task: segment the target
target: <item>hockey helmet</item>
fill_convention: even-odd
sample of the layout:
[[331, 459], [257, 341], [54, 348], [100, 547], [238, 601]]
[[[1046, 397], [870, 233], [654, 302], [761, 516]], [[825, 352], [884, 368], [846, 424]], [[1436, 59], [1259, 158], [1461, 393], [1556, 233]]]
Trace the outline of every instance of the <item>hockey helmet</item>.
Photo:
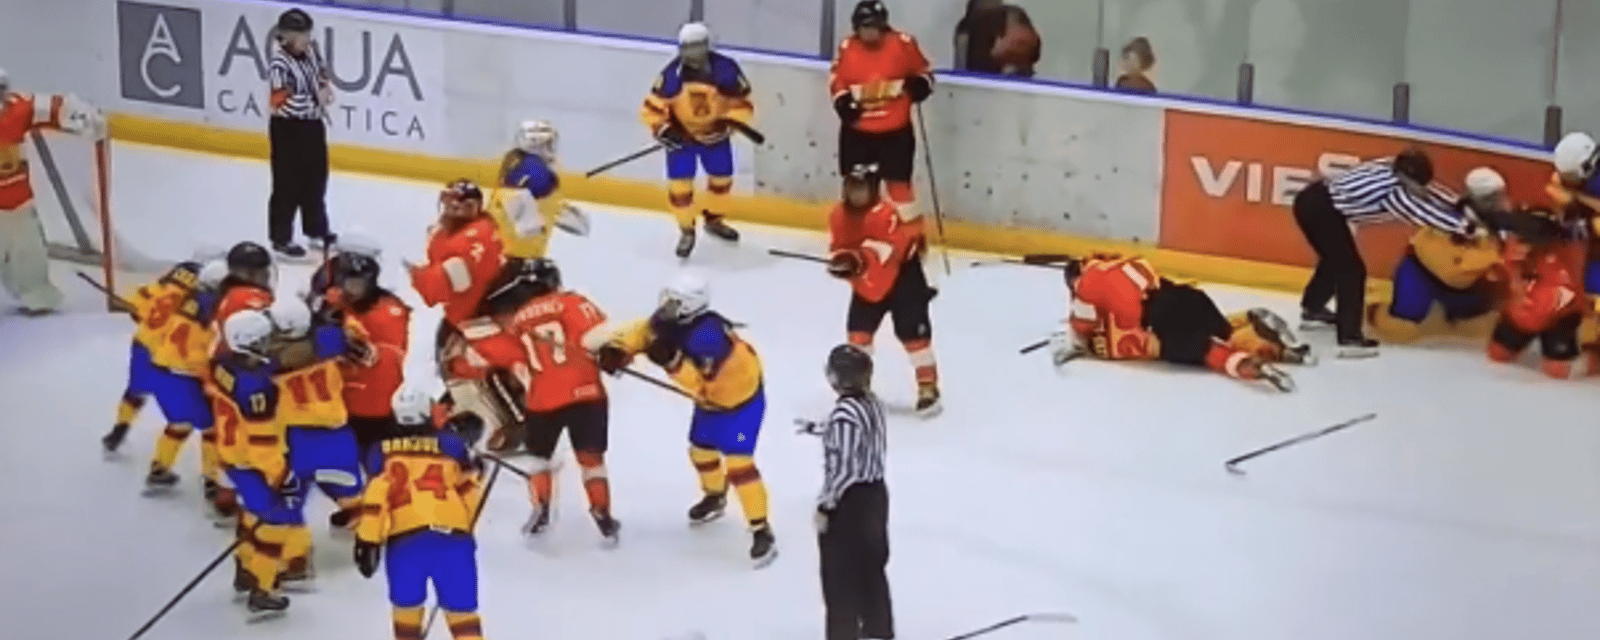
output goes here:
[[229, 272], [226, 262], [220, 259], [212, 259], [203, 263], [197, 275], [197, 279], [202, 287], [208, 289], [216, 289], [227, 276]]
[[1500, 173], [1489, 167], [1477, 167], [1469, 172], [1464, 180], [1467, 193], [1472, 198], [1488, 198], [1504, 192], [1506, 188], [1506, 182]]
[[403, 426], [427, 426], [431, 427], [433, 418], [433, 401], [431, 397], [420, 389], [415, 387], [404, 387], [397, 392], [392, 402], [393, 413], [397, 422]]
[[857, 30], [868, 28], [886, 29], [889, 25], [889, 12], [882, 0], [860, 0], [853, 9], [851, 16], [851, 24], [853, 29]]
[[354, 228], [348, 231], [338, 234], [337, 240], [335, 244], [335, 250], [342, 254], [362, 254], [374, 258], [380, 258], [382, 254], [382, 245], [376, 238], [363, 229]]
[[554, 261], [546, 256], [524, 261], [518, 278], [528, 284], [535, 295], [544, 295], [559, 290], [562, 283], [560, 269]]
[[554, 161], [558, 137], [558, 132], [550, 122], [542, 120], [528, 120], [520, 124], [515, 136], [515, 143], [518, 149], [526, 153], [538, 156], [548, 161]]
[[1569, 180], [1581, 181], [1587, 180], [1594, 175], [1600, 160], [1600, 151], [1595, 140], [1588, 134], [1581, 132], [1572, 132], [1563, 137], [1553, 149], [1552, 162], [1557, 172]]
[[705, 24], [700, 22], [689, 22], [681, 27], [678, 34], [678, 46], [680, 59], [687, 65], [698, 67], [704, 67], [708, 60], [711, 49], [711, 32]]
[[312, 313], [304, 301], [296, 297], [281, 297], [271, 305], [266, 312], [275, 329], [280, 335], [293, 339], [299, 339], [309, 334], [312, 323]]
[[473, 217], [481, 211], [483, 202], [483, 194], [478, 185], [466, 178], [461, 178], [448, 183], [440, 195], [440, 202], [442, 213], [447, 216], [462, 217]]
[[331, 266], [335, 279], [333, 284], [347, 294], [353, 302], [362, 303], [371, 299], [378, 293], [378, 279], [381, 273], [380, 263], [371, 256], [358, 253], [341, 253], [333, 258]]
[[663, 288], [660, 295], [657, 315], [677, 321], [682, 321], [696, 317], [709, 308], [710, 296], [709, 284], [703, 275], [695, 271], [689, 270], [680, 273]]
[[246, 309], [229, 316], [223, 323], [222, 331], [224, 340], [230, 351], [264, 357], [266, 349], [275, 330], [271, 319], [264, 310]]
[[843, 177], [841, 197], [847, 208], [859, 212], [863, 211], [877, 204], [880, 192], [881, 178], [877, 164], [857, 164]]
[[866, 393], [870, 388], [873, 372], [873, 361], [871, 355], [859, 346], [847, 343], [836, 346], [828, 355], [825, 371], [830, 386], [840, 395]]
[[229, 278], [263, 287], [269, 288], [273, 286], [274, 273], [271, 255], [266, 248], [254, 242], [245, 241], [236, 244], [228, 250], [225, 260]]
[[1393, 169], [1395, 173], [1408, 179], [1420, 185], [1426, 185], [1433, 180], [1434, 171], [1431, 159], [1422, 149], [1415, 147], [1410, 147], [1399, 153], [1393, 160]]

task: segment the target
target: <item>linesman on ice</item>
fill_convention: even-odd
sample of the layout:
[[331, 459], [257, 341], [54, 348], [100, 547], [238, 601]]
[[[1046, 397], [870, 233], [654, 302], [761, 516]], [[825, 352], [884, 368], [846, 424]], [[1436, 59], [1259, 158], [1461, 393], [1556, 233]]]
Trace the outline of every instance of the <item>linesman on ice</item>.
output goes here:
[[882, 404], [869, 388], [874, 369], [871, 356], [859, 346], [844, 343], [831, 351], [825, 369], [829, 382], [840, 398], [824, 423], [802, 421], [803, 432], [822, 436], [825, 462], [823, 489], [818, 499], [816, 516], [822, 589], [825, 608], [825, 640], [889, 639], [894, 637], [892, 605], [886, 573], [888, 558], [888, 494], [885, 482], [886, 423]]
[[[1336, 326], [1340, 358], [1377, 356], [1377, 342], [1365, 336], [1363, 322], [1367, 270], [1356, 243], [1354, 226], [1398, 218], [1418, 227], [1431, 228], [1454, 236], [1468, 235], [1468, 220], [1453, 204], [1457, 196], [1432, 183], [1434, 171], [1430, 157], [1420, 149], [1410, 148], [1394, 157], [1365, 162], [1342, 174], [1314, 181], [1297, 195], [1292, 208], [1297, 224], [1317, 256], [1315, 269], [1301, 299], [1303, 328], [1320, 328], [1331, 324]], [[1328, 311], [1326, 304], [1334, 299], [1337, 311]]]

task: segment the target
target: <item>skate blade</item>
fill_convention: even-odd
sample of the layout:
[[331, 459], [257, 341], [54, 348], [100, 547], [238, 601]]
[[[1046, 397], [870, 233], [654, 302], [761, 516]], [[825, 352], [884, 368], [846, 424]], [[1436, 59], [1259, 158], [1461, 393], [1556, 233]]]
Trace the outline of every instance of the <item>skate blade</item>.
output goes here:
[[118, 462], [124, 460], [125, 457], [118, 451], [114, 450], [107, 450], [103, 448], [102, 451], [102, 459], [107, 462]]
[[232, 601], [235, 604], [244, 605], [248, 600], [249, 592], [243, 592], [235, 591]]
[[617, 548], [620, 544], [620, 540], [619, 536], [614, 535], [610, 536], [603, 536], [600, 545], [603, 550], [612, 550]]
[[249, 624], [257, 624], [274, 620], [284, 617], [286, 614], [286, 610], [278, 610], [274, 611], [268, 611], [250, 612], [245, 621]]
[[1342, 349], [1338, 351], [1337, 356], [1338, 358], [1347, 360], [1362, 359], [1377, 357], [1380, 352], [1376, 349], [1368, 349], [1362, 348], [1360, 349]]
[[757, 570], [762, 569], [772, 564], [778, 556], [778, 552], [775, 546], [770, 552], [758, 558], [752, 559], [752, 568]]
[[1299, 330], [1303, 332], [1310, 331], [1324, 331], [1334, 329], [1333, 325], [1317, 322], [1308, 322], [1302, 321], [1299, 326]]
[[724, 511], [719, 510], [702, 518], [696, 519], [690, 519], [689, 523], [691, 527], [700, 527], [716, 521], [723, 517]]
[[172, 497], [178, 493], [178, 489], [175, 487], [147, 486], [141, 490], [141, 495], [145, 497], [158, 498]]
[[313, 594], [318, 593], [318, 588], [313, 584], [305, 583], [299, 584], [285, 583], [280, 585], [280, 589], [283, 593], [290, 594]]

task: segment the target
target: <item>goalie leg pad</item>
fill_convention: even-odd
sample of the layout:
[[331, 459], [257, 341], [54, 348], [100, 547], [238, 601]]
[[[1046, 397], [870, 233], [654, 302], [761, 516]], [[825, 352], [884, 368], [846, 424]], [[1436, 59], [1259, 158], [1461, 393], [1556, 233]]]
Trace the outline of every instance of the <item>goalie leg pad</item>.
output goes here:
[[452, 400], [452, 417], [466, 413], [474, 413], [484, 421], [484, 431], [493, 434], [500, 433], [509, 426], [520, 422], [520, 412], [515, 409], [520, 405], [503, 396], [489, 380], [475, 380], [460, 379], [447, 381], [446, 385]]

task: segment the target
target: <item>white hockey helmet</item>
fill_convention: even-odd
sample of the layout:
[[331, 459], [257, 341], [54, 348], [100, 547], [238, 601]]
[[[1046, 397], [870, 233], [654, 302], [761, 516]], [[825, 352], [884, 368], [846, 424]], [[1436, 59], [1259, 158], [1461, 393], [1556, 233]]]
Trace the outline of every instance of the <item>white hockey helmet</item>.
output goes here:
[[347, 253], [363, 255], [376, 259], [380, 259], [382, 255], [381, 243], [372, 235], [360, 228], [355, 228], [339, 234], [334, 248], [340, 253]]
[[300, 298], [288, 296], [277, 300], [267, 309], [267, 314], [274, 328], [280, 333], [292, 339], [297, 339], [305, 336], [310, 332], [312, 321], [312, 314], [306, 303]]
[[1473, 169], [1466, 175], [1465, 184], [1467, 195], [1474, 198], [1489, 198], [1504, 192], [1506, 188], [1506, 183], [1502, 175], [1494, 169], [1487, 167], [1478, 167]]
[[710, 289], [706, 278], [698, 272], [690, 270], [682, 272], [672, 279], [660, 292], [659, 308], [669, 316], [680, 319], [692, 317], [703, 312], [710, 306]]
[[1551, 161], [1558, 173], [1567, 178], [1585, 180], [1594, 175], [1597, 161], [1597, 143], [1589, 134], [1581, 132], [1572, 132], [1563, 137], [1554, 148]]
[[711, 33], [707, 25], [701, 22], [690, 22], [683, 25], [678, 32], [678, 42], [679, 46], [688, 45], [702, 44], [709, 46], [711, 39]]
[[392, 402], [392, 409], [397, 422], [402, 425], [415, 426], [428, 424], [432, 419], [432, 412], [433, 402], [430, 396], [419, 389], [414, 387], [403, 387], [396, 394]]
[[514, 138], [515, 146], [524, 152], [542, 157], [548, 161], [554, 160], [558, 139], [558, 132], [550, 122], [543, 120], [528, 120], [520, 123]]
[[198, 274], [198, 280], [203, 287], [210, 289], [217, 289], [229, 273], [225, 260], [216, 258], [203, 262]]
[[264, 311], [248, 309], [235, 313], [227, 318], [222, 327], [224, 339], [229, 349], [235, 352], [263, 355], [267, 342], [272, 338], [275, 328], [271, 319]]

